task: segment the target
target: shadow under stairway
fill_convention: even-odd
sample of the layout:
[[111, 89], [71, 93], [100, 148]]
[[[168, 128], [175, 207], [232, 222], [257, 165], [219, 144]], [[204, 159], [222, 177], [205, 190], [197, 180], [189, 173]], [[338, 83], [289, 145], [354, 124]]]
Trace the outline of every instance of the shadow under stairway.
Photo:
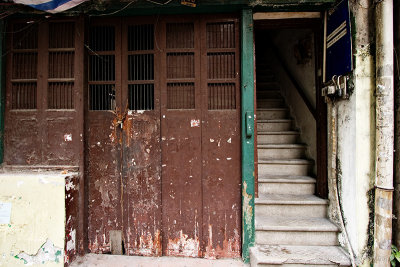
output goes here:
[[305, 156], [307, 145], [298, 142], [300, 133], [294, 129], [294, 124], [284, 100], [280, 93], [279, 84], [274, 80], [274, 76], [267, 66], [257, 66], [257, 129], [258, 151], [258, 188], [259, 196], [255, 200], [256, 240], [256, 246], [252, 248], [250, 254], [251, 266], [350, 266], [350, 261], [346, 253], [339, 245], [337, 236], [340, 229], [327, 218], [328, 201], [315, 196], [315, 179], [310, 175], [314, 162]]

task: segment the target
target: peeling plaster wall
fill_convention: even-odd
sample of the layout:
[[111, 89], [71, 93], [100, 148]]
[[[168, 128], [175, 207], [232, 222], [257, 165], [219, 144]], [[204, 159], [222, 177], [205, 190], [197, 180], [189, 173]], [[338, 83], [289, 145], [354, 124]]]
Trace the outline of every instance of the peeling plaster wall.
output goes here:
[[[353, 19], [353, 49], [355, 69], [353, 73], [355, 90], [348, 100], [341, 100], [336, 102], [338, 117], [337, 141], [338, 145], [336, 163], [340, 198], [344, 221], [355, 256], [357, 265], [362, 266], [368, 266], [373, 244], [369, 244], [374, 233], [368, 228], [372, 225], [369, 219], [370, 211], [369, 205], [370, 197], [369, 193], [373, 188], [374, 181], [375, 135], [375, 101], [374, 97], [375, 85], [375, 78], [374, 57], [371, 53], [374, 49], [373, 28], [374, 30], [372, 1], [364, 0], [359, 1], [351, 0], [350, 5]], [[337, 221], [336, 200], [332, 193], [333, 189], [332, 176], [329, 171], [329, 200], [330, 198], [329, 216], [333, 221]], [[333, 130], [331, 105], [328, 109], [328, 134]], [[329, 147], [328, 152], [328, 162], [332, 162], [332, 138], [335, 137], [330, 134], [328, 138]], [[347, 246], [341, 234], [339, 238], [342, 245]]]
[[0, 266], [60, 266], [64, 266], [65, 209], [65, 175], [53, 173], [49, 174], [28, 172], [30, 173], [0, 173], [0, 203], [12, 203], [10, 224], [0, 224]]

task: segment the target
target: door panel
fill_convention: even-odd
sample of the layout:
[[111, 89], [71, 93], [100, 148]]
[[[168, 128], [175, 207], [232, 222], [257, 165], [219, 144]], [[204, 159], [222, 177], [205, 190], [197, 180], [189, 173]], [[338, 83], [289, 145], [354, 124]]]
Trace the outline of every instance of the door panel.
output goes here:
[[118, 119], [121, 115], [121, 83], [119, 78], [121, 65], [120, 61], [121, 55], [117, 45], [121, 43], [120, 36], [120, 29], [118, 20], [103, 20], [101, 24], [91, 24], [89, 34], [89, 51], [88, 59], [89, 63], [88, 106], [86, 125], [87, 147], [87, 171], [89, 179], [88, 236], [90, 253], [110, 253], [111, 249], [109, 232], [113, 230], [122, 230], [121, 172], [122, 168], [121, 153], [122, 136]]
[[180, 256], [201, 257], [200, 243], [201, 235], [202, 208], [201, 204], [201, 173], [202, 169], [201, 156], [201, 116], [200, 77], [200, 64], [198, 22], [183, 18], [179, 20], [167, 21], [163, 24], [164, 34], [161, 39], [165, 49], [162, 62], [163, 77], [162, 82], [161, 126], [162, 132], [162, 170], [163, 226], [164, 254], [170, 256]]
[[122, 40], [122, 62], [123, 66], [122, 71], [123, 104], [127, 111], [123, 126], [122, 137], [123, 153], [122, 157], [123, 165], [122, 177], [123, 181], [123, 224], [126, 255], [162, 256], [161, 221], [161, 158], [160, 135], [160, 114], [159, 87], [156, 83], [156, 76], [155, 71], [158, 67], [154, 60], [158, 52], [154, 50], [154, 26], [150, 19], [139, 19], [141, 24], [137, 24], [133, 21], [124, 20]]
[[237, 29], [238, 25], [236, 19], [224, 19], [219, 18], [202, 21], [202, 73], [207, 74], [202, 76], [203, 117], [202, 140], [203, 171], [202, 178], [203, 210], [203, 228], [204, 258], [216, 258], [227, 257], [231, 258], [240, 257], [241, 253], [241, 199], [240, 186], [241, 182], [240, 125], [240, 117], [239, 62], [238, 58], [239, 52], [239, 38]]

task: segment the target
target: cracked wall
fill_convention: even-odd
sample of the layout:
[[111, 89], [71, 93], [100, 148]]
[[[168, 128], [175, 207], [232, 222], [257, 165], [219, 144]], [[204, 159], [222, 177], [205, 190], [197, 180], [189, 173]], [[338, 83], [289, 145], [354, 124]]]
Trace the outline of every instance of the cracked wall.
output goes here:
[[65, 175], [57, 173], [48, 174], [31, 172], [27, 173], [0, 173], [0, 203], [11, 203], [10, 223], [0, 224], [0, 267], [16, 266], [64, 266], [64, 247], [65, 225]]
[[[350, 9], [352, 21], [353, 49], [353, 60], [354, 64], [353, 79], [355, 90], [348, 100], [336, 101], [338, 117], [337, 122], [337, 157], [338, 179], [339, 195], [344, 221], [358, 266], [369, 266], [371, 256], [368, 247], [368, 241], [371, 234], [370, 221], [370, 208], [368, 204], [372, 196], [370, 192], [374, 185], [375, 133], [375, 65], [373, 53], [374, 49], [374, 18], [373, 14], [374, 8], [371, 0], [350, 0]], [[335, 178], [329, 173], [330, 208], [329, 213], [331, 219], [337, 222], [337, 212], [335, 198], [332, 194]], [[332, 141], [334, 137], [330, 134], [328, 138], [329, 145], [328, 152], [328, 162], [332, 162]], [[329, 106], [328, 115], [328, 133], [332, 133], [332, 110]], [[339, 239], [342, 245], [346, 246], [344, 238], [340, 234]]]

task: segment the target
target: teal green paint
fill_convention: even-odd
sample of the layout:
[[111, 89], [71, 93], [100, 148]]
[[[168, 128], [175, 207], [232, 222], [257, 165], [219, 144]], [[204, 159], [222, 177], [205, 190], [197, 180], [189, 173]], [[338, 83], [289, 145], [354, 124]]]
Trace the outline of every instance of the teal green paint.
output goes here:
[[5, 32], [4, 28], [5, 28], [4, 22], [2, 19], [0, 22], [0, 51], [1, 55], [0, 60], [0, 163], [3, 163], [4, 147], [4, 125], [5, 103], [5, 70], [4, 66], [5, 64], [5, 53], [3, 53], [3, 47], [5, 36], [4, 32]]
[[59, 263], [59, 258], [62, 254], [61, 250], [57, 250], [55, 254], [55, 258], [56, 256], [55, 261], [57, 263]]
[[250, 129], [254, 129], [254, 70], [253, 31], [253, 14], [251, 9], [243, 9], [241, 17], [241, 104], [241, 124], [242, 172], [242, 257], [245, 262], [249, 262], [249, 248], [254, 246], [255, 238], [254, 203], [254, 132]]

